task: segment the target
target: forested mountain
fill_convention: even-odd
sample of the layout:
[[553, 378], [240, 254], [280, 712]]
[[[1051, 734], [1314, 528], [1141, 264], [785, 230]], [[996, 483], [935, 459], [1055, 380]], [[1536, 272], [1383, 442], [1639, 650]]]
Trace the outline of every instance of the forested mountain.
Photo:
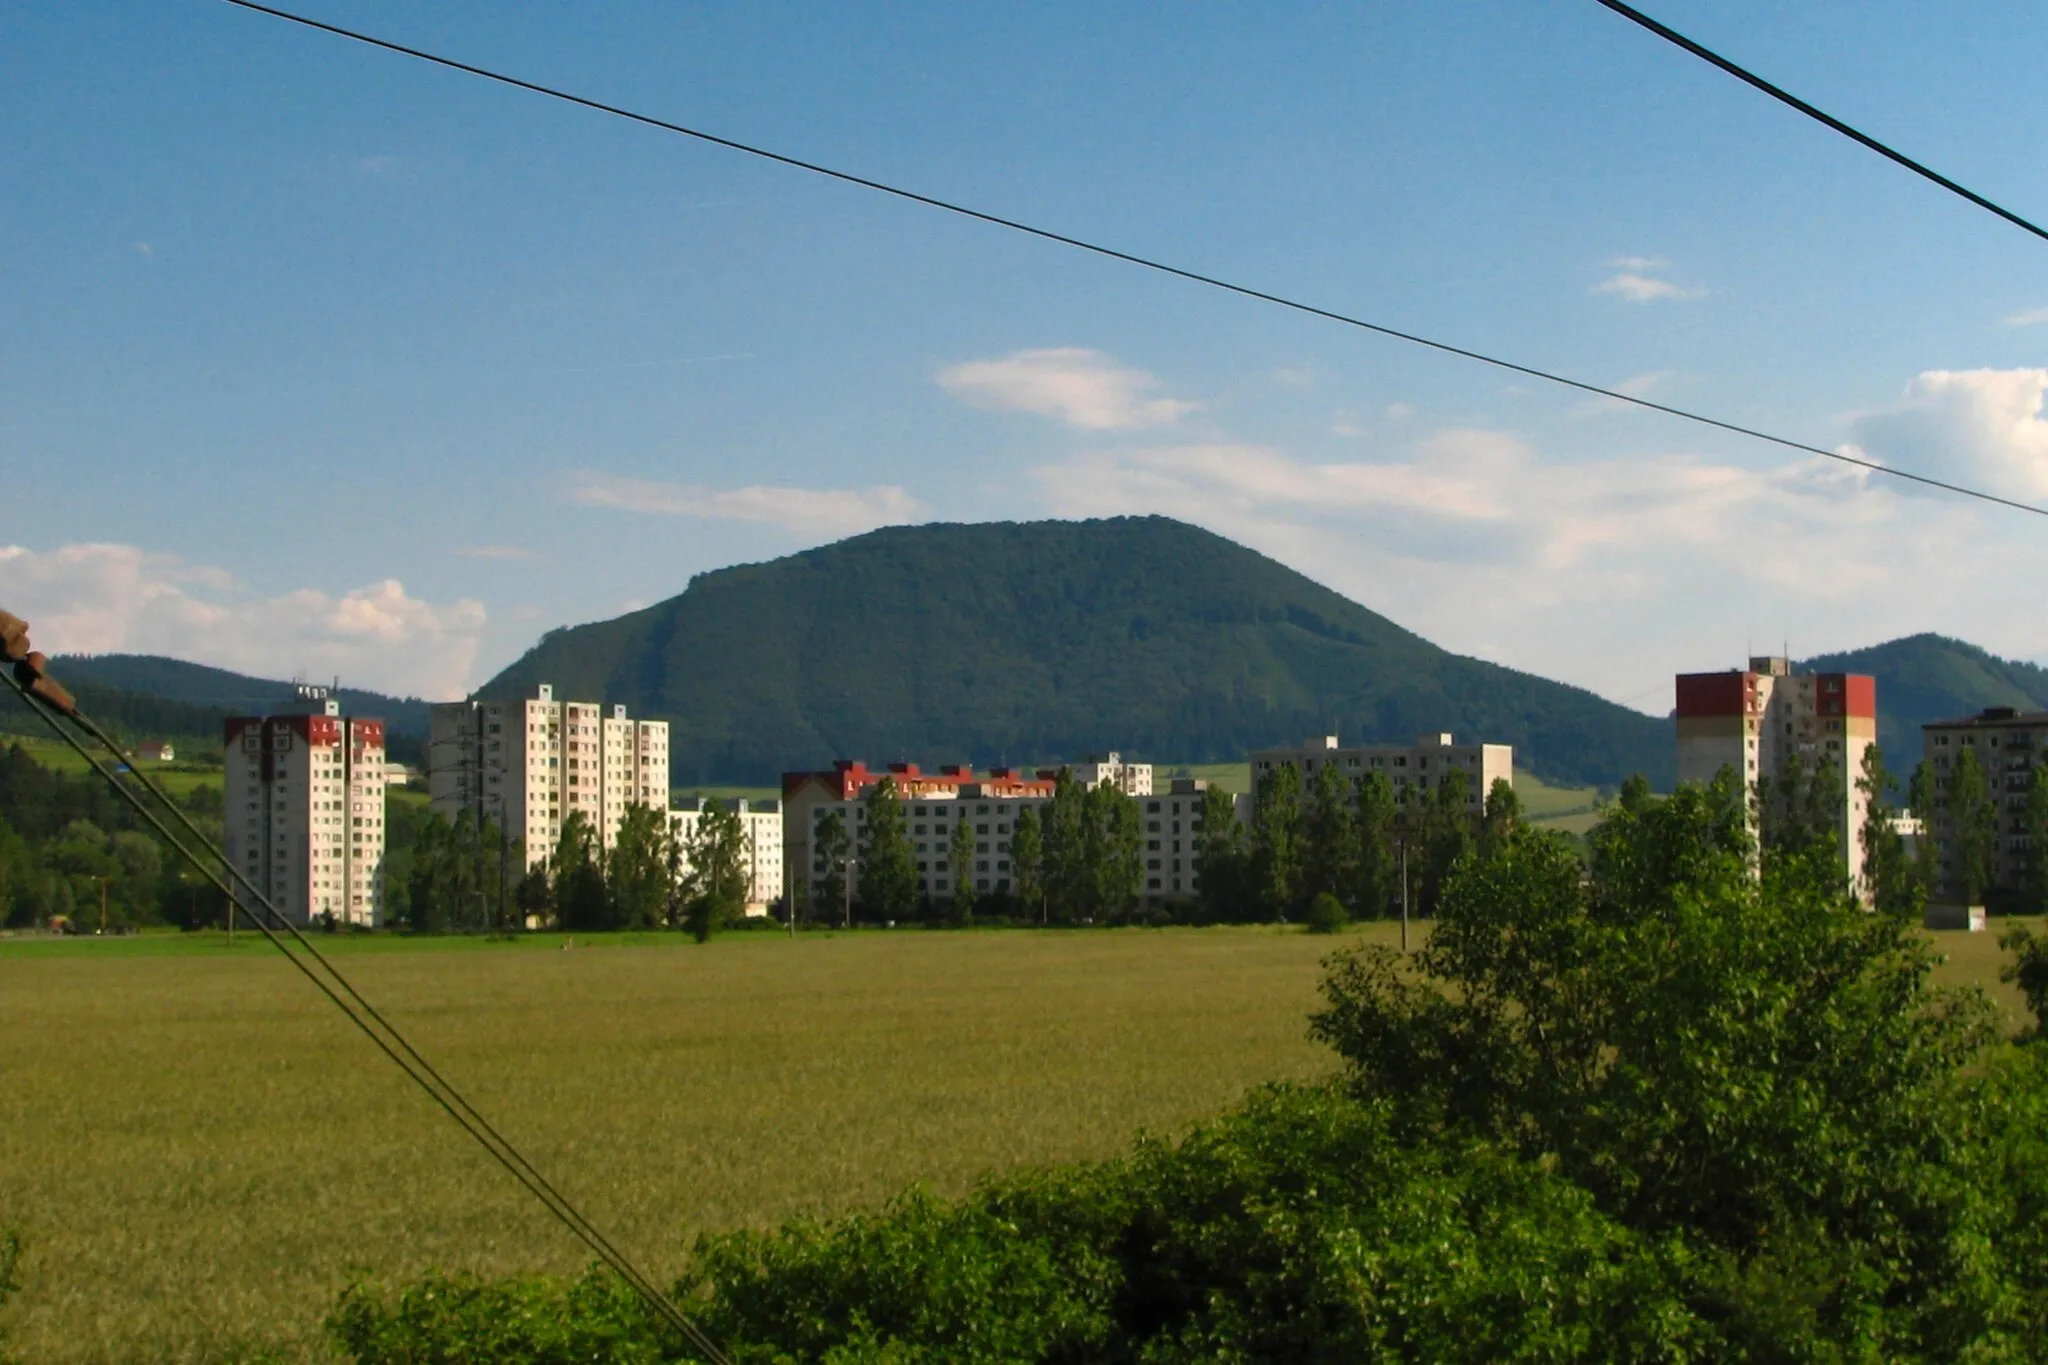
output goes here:
[[1346, 741], [1403, 740], [1433, 729], [1515, 745], [1517, 764], [1554, 780], [1612, 785], [1639, 770], [1664, 787], [1674, 768], [1672, 726], [1579, 689], [1451, 653], [1265, 556], [1182, 522], [1150, 517], [1089, 521], [893, 527], [773, 561], [701, 574], [678, 596], [618, 619], [552, 632], [481, 691], [509, 696], [544, 681], [560, 695], [627, 703], [636, 714], [671, 720], [675, 782], [760, 782], [785, 769], [820, 766], [836, 756], [982, 763], [1051, 761], [1111, 748], [1158, 761], [1237, 760], [1248, 748], [1336, 732]]
[[2048, 669], [2026, 662], [2002, 659], [1966, 642], [1925, 632], [1861, 649], [1819, 656], [1798, 665], [1802, 670], [1868, 673], [1876, 677], [1880, 741], [1889, 767], [1903, 776], [1922, 756], [1921, 726], [1930, 721], [1968, 716], [1991, 706], [2011, 706], [2025, 710], [2048, 709]]
[[[52, 671], [76, 691], [80, 686], [107, 688], [212, 709], [226, 715], [259, 713], [294, 696], [292, 682], [257, 678], [200, 664], [153, 655], [111, 654], [61, 656], [52, 662]], [[381, 717], [393, 733], [424, 739], [427, 728], [427, 703], [417, 698], [398, 698], [344, 686], [338, 694], [347, 714]]]

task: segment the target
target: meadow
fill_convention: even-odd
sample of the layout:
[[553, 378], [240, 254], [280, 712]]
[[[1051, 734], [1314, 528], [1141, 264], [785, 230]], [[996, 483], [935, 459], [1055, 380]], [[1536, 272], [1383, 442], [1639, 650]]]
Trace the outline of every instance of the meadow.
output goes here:
[[[1140, 1128], [1170, 1132], [1268, 1078], [1316, 1074], [1330, 1063], [1303, 1034], [1328, 938], [1263, 930], [730, 935], [701, 948], [671, 938], [599, 941], [331, 939], [344, 970], [625, 1248], [664, 1278], [681, 1268], [694, 1232], [879, 1202], [914, 1182], [957, 1193], [985, 1171], [1115, 1152]], [[31, 1242], [23, 1293], [6, 1315], [24, 1358], [32, 1361], [227, 1360], [270, 1346], [285, 1359], [322, 1359], [319, 1320], [354, 1268], [397, 1279], [436, 1265], [490, 1272], [578, 1270], [583, 1253], [259, 939], [206, 934], [105, 941], [0, 941], [0, 1223], [20, 1226]]]
[[[916, 1181], [950, 1194], [1001, 1168], [1111, 1154], [1142, 1128], [1168, 1134], [1266, 1080], [1326, 1073], [1331, 1060], [1304, 1036], [1324, 954], [1349, 943], [1395, 936], [1384, 923], [1335, 940], [1275, 929], [728, 935], [702, 948], [658, 935], [593, 940], [341, 938], [326, 940], [346, 972], [628, 1251], [664, 1279], [681, 1268], [694, 1232], [878, 1203]], [[493, 1273], [578, 1270], [586, 1257], [257, 938], [194, 933], [107, 941], [0, 941], [0, 1214], [31, 1240], [24, 1292], [6, 1316], [25, 1359], [36, 1361], [229, 1361], [267, 1349], [283, 1360], [325, 1360], [319, 1319], [353, 1272], [396, 1280], [435, 1266]], [[1947, 977], [1990, 985], [2012, 1012], [1992, 935], [1943, 935]]]

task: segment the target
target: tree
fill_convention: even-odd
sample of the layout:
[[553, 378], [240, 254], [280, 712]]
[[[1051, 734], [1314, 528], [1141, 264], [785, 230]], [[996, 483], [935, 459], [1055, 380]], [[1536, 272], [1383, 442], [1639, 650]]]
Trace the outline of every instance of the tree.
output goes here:
[[[976, 900], [973, 872], [975, 838], [964, 802], [960, 802], [956, 820], [952, 826], [947, 847], [947, 866], [952, 884], [953, 919], [964, 925], [972, 922]], [[1016, 852], [1023, 830], [1025, 818], [1032, 813], [1028, 809], [1019, 812], [1012, 838], [1012, 852], [1013, 878], [1017, 878], [1020, 865]]]
[[1478, 842], [1481, 856], [1489, 856], [1504, 848], [1521, 822], [1521, 807], [1519, 798], [1507, 778], [1495, 778], [1485, 798]]
[[863, 916], [869, 919], [890, 922], [909, 919], [917, 906], [918, 880], [902, 804], [893, 777], [885, 776], [863, 797], [864, 822], [861, 830], [857, 891]]
[[1041, 879], [1047, 919], [1067, 921], [1083, 917], [1091, 892], [1089, 794], [1064, 767], [1056, 777], [1052, 796], [1040, 812], [1041, 859]]
[[1882, 913], [1918, 919], [1925, 890], [1894, 823], [1898, 813], [1889, 800], [1895, 785], [1876, 743], [1866, 746], [1858, 786], [1865, 800], [1865, 819], [1859, 835], [1863, 857], [1863, 886], [1860, 890], [1872, 908]]
[[560, 927], [570, 931], [591, 932], [615, 929], [616, 925], [604, 877], [603, 851], [595, 829], [583, 811], [573, 811], [562, 821], [552, 865], [553, 895]]
[[1032, 807], [1019, 808], [1013, 823], [1011, 842], [1012, 888], [1018, 905], [1027, 922], [1035, 910], [1043, 921], [1045, 909], [1042, 874], [1042, 850], [1039, 814]]
[[1432, 914], [1453, 868], [1470, 852], [1474, 844], [1473, 820], [1468, 810], [1469, 778], [1463, 770], [1454, 770], [1442, 776], [1426, 797], [1419, 798], [1418, 838], [1414, 846], [1422, 855], [1416, 886], [1418, 903], [1425, 915]]
[[620, 928], [648, 929], [660, 926], [666, 919], [674, 883], [671, 871], [671, 837], [665, 812], [636, 803], [624, 811], [606, 865], [606, 884], [611, 903], [610, 920]]
[[1944, 888], [1964, 905], [1977, 904], [1991, 884], [1997, 837], [1997, 810], [1973, 746], [1965, 746], [1956, 757], [1949, 772], [1943, 796]]
[[1231, 922], [1246, 917], [1249, 907], [1249, 871], [1245, 829], [1237, 819], [1235, 795], [1213, 784], [1203, 791], [1201, 812], [1195, 823], [1194, 862], [1200, 919], [1213, 923]]
[[1301, 882], [1301, 770], [1292, 763], [1283, 763], [1261, 776], [1257, 783], [1251, 835], [1251, 873], [1253, 888], [1264, 918], [1287, 919], [1295, 909]]
[[1375, 770], [1365, 774], [1357, 781], [1354, 805], [1356, 862], [1349, 897], [1353, 913], [1362, 918], [1378, 918], [1389, 914], [1400, 893], [1400, 875], [1393, 836], [1398, 813], [1393, 787], [1383, 772]]
[[848, 862], [851, 856], [852, 847], [842, 810], [835, 808], [827, 811], [817, 823], [814, 841], [816, 899], [813, 910], [820, 918], [830, 919], [849, 915], [847, 895]]
[[537, 863], [526, 869], [514, 887], [514, 902], [521, 924], [543, 927], [552, 925], [556, 919], [556, 910], [548, 867], [545, 863]]
[[1995, 1035], [1987, 1001], [1932, 986], [1933, 949], [1910, 922], [1863, 912], [1823, 868], [1765, 883], [1752, 876], [1739, 782], [1685, 787], [1666, 801], [1614, 812], [1595, 834], [1591, 875], [1559, 835], [1523, 829], [1493, 858], [1467, 861], [1446, 887], [1434, 936], [1408, 963], [1378, 947], [1348, 955], [1331, 975], [1315, 1030], [1347, 1059], [1353, 1093], [1388, 1108], [1418, 1144], [1477, 1137], [1544, 1164], [1587, 1191], [1602, 1214], [1667, 1246], [1692, 1302], [1744, 1344], [1731, 1358], [1846, 1358], [1841, 1351], [1790, 1348], [1791, 1341], [1860, 1339], [1871, 1358], [1951, 1357], [1999, 1301], [1976, 1262], [1982, 1203], [1966, 1136], [1964, 1091]]
[[722, 801], [707, 801], [682, 853], [683, 877], [680, 900], [684, 911], [684, 923], [699, 943], [707, 941], [715, 930], [732, 926], [744, 917], [750, 885], [749, 852], [745, 824], [736, 810]]
[[1088, 838], [1084, 841], [1088, 871], [1083, 916], [1091, 920], [1113, 921], [1126, 916], [1136, 904], [1142, 892], [1144, 872], [1144, 842], [1141, 816], [1136, 802], [1106, 778], [1086, 794]]
[[2037, 762], [2031, 769], [2024, 815], [2028, 854], [2026, 869], [2024, 913], [2035, 915], [2048, 914], [2048, 762]]
[[1352, 787], [1334, 762], [1325, 761], [1309, 782], [1301, 836], [1301, 883], [1296, 899], [1311, 900], [1324, 892], [1341, 898], [1351, 893], [1355, 883], [1359, 833], [1354, 814]]
[[1326, 891], [1317, 894], [1310, 903], [1305, 919], [1308, 932], [1316, 934], [1334, 934], [1343, 929], [1350, 919], [1343, 904], [1334, 894]]

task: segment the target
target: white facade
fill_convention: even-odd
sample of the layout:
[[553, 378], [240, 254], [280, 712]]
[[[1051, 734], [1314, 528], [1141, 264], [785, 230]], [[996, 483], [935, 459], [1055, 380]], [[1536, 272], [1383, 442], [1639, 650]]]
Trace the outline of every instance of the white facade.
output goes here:
[[1128, 763], [1122, 760], [1120, 754], [1112, 751], [1105, 755], [1093, 756], [1087, 761], [1069, 766], [1074, 779], [1092, 790], [1106, 780], [1117, 790], [1131, 796], [1150, 796], [1153, 791], [1153, 769], [1151, 764]]
[[[1025, 810], [1042, 811], [1051, 798], [1038, 782], [1022, 793], [1001, 780], [904, 797], [903, 813], [920, 891], [925, 898], [942, 901], [952, 898], [963, 875], [980, 894], [1012, 891], [1011, 838], [1018, 815]], [[1139, 808], [1143, 838], [1142, 899], [1151, 902], [1188, 898], [1196, 893], [1195, 848], [1207, 781], [1175, 779], [1167, 792], [1130, 797]], [[831, 812], [839, 813], [856, 861], [866, 818], [862, 796], [813, 799], [792, 811], [792, 818], [803, 821], [800, 841], [794, 831], [790, 841], [805, 850], [811, 866], [795, 870], [806, 873], [813, 891], [833, 870], [814, 854], [816, 831]], [[972, 863], [966, 868], [952, 867], [951, 842], [959, 825], [968, 824], [973, 838]], [[858, 861], [849, 870], [848, 891], [858, 897]], [[819, 904], [813, 912], [827, 918], [839, 908]], [[1244, 819], [1248, 809], [1240, 799], [1237, 815]]]
[[[745, 832], [749, 878], [747, 914], [763, 915], [782, 898], [785, 882], [783, 813], [778, 802], [753, 803], [741, 799], [733, 802]], [[680, 852], [680, 874], [689, 872], [688, 851], [705, 811], [705, 799], [692, 797], [679, 800], [668, 812], [669, 830]]]
[[522, 840], [528, 867], [552, 857], [564, 818], [581, 811], [607, 847], [612, 847], [626, 808], [637, 804], [665, 810], [668, 802], [669, 745], [667, 721], [631, 721], [622, 705], [607, 709], [596, 703], [555, 701], [552, 686], [540, 683], [532, 697], [506, 701], [469, 701], [436, 705], [429, 709], [429, 789], [431, 808], [451, 820], [465, 808], [496, 822], [509, 838]]
[[1419, 735], [1413, 744], [1341, 747], [1337, 736], [1312, 737], [1299, 747], [1258, 750], [1251, 755], [1251, 773], [1254, 783], [1278, 767], [1291, 762], [1302, 770], [1305, 788], [1322, 767], [1336, 767], [1351, 784], [1374, 770], [1383, 773], [1392, 785], [1397, 802], [1419, 801], [1455, 771], [1466, 775], [1466, 806], [1474, 812], [1480, 811], [1496, 779], [1513, 784], [1513, 747], [1499, 744], [1457, 744], [1450, 732]]
[[[229, 862], [262, 891], [281, 914], [301, 926], [327, 922], [373, 926], [382, 923], [386, 785], [382, 721], [342, 717], [340, 705], [321, 688], [300, 686], [298, 700], [284, 714], [229, 719], [225, 735], [224, 846]], [[249, 916], [261, 914], [256, 901], [238, 884], [237, 902]]]

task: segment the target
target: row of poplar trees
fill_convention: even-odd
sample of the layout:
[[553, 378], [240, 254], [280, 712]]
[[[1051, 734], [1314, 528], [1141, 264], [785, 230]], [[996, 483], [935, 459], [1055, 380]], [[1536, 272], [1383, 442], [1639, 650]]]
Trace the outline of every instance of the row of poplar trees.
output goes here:
[[735, 810], [710, 801], [692, 833], [675, 838], [663, 811], [636, 804], [625, 811], [612, 849], [605, 849], [597, 827], [580, 811], [565, 817], [553, 857], [528, 870], [519, 840], [505, 838], [496, 823], [464, 810], [451, 822], [438, 814], [427, 818], [414, 837], [406, 882], [408, 922], [415, 932], [512, 931], [532, 922], [577, 932], [670, 928], [688, 930], [701, 939], [743, 917], [749, 888], [749, 860], [744, 824]]
[[[1142, 903], [1147, 856], [1140, 805], [1107, 783], [1088, 789], [1062, 770], [1045, 805], [1016, 812], [1005, 850], [965, 820], [955, 821], [939, 870], [948, 873], [954, 895], [940, 904], [924, 902], [901, 796], [889, 777], [864, 796], [857, 836], [835, 810], [821, 821], [815, 849], [825, 868], [805, 901], [814, 921], [900, 922], [944, 918], [960, 924], [990, 913], [1037, 923], [1117, 923], [1140, 919], [1216, 923], [1296, 920], [1321, 893], [1334, 896], [1354, 918], [1399, 914], [1406, 868], [1409, 903], [1417, 914], [1428, 914], [1452, 865], [1478, 843], [1505, 838], [1520, 817], [1512, 786], [1498, 780], [1475, 813], [1466, 774], [1452, 772], [1436, 787], [1404, 801], [1383, 773], [1371, 773], [1354, 783], [1327, 766], [1305, 782], [1300, 768], [1287, 764], [1261, 777], [1250, 826], [1239, 823], [1232, 794], [1210, 787], [1191, 840], [1198, 891], [1194, 898], [1146, 908]], [[1009, 870], [982, 873], [980, 864], [1005, 862]], [[858, 865], [849, 895], [848, 862]]]

